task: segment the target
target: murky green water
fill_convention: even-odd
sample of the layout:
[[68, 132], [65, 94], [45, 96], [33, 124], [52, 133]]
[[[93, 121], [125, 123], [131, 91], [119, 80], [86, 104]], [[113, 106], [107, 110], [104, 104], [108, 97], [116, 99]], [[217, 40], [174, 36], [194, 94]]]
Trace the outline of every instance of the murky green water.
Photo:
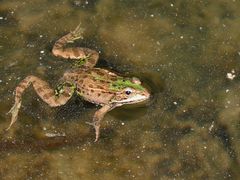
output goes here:
[[[12, 0], [0, 0], [0, 95], [0, 129], [1, 133], [0, 146], [0, 179], [153, 179], [236, 179], [240, 177], [240, 105], [239, 95], [240, 85], [240, 32], [240, 2], [233, 0], [198, 1], [136, 0], [129, 1], [125, 0], [63, 0], [59, 1], [37, 0], [16, 1]], [[101, 137], [98, 143], [94, 143], [94, 130], [84, 122], [90, 121], [97, 107], [75, 97], [63, 107], [55, 108], [50, 108], [38, 98], [31, 88], [26, 91], [18, 121], [8, 133], [4, 131], [10, 121], [10, 116], [6, 114], [14, 102], [13, 90], [26, 75], [33, 74], [46, 80], [54, 85], [70, 64], [52, 56], [50, 52], [54, 42], [60, 37], [76, 27], [80, 21], [85, 28], [84, 41], [79, 41], [74, 45], [89, 47], [101, 52], [99, 67], [111, 68], [116, 71], [129, 76], [134, 75], [145, 81], [152, 93], [152, 98], [150, 103], [140, 106], [127, 106], [115, 109], [106, 116], [102, 125]]]

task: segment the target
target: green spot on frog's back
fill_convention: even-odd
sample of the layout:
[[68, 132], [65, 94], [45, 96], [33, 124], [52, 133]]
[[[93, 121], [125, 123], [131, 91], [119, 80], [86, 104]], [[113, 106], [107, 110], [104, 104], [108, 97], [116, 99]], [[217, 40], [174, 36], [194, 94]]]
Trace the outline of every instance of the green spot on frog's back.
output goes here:
[[144, 89], [140, 84], [136, 84], [130, 81], [130, 80], [123, 79], [119, 79], [115, 81], [113, 81], [110, 85], [110, 89], [114, 91], [117, 91], [127, 88], [127, 87], [132, 88], [134, 89], [143, 91]]

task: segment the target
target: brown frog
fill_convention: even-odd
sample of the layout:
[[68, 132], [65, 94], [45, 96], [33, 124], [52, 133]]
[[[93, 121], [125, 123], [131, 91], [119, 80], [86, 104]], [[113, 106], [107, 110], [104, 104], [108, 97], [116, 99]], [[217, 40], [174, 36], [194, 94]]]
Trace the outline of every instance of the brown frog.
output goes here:
[[149, 99], [150, 95], [149, 91], [141, 85], [141, 81], [135, 77], [131, 78], [127, 78], [120, 76], [115, 73], [105, 69], [94, 67], [98, 61], [99, 55], [97, 51], [80, 47], [66, 48], [64, 46], [69, 43], [82, 37], [83, 30], [79, 25], [75, 30], [57, 40], [53, 47], [52, 52], [55, 56], [77, 61], [77, 68], [66, 71], [61, 79], [59, 84], [56, 89], [52, 89], [48, 83], [35, 76], [31, 75], [28, 76], [18, 84], [15, 90], [15, 103], [9, 112], [12, 115], [11, 122], [7, 130], [16, 122], [19, 110], [21, 106], [22, 95], [25, 89], [32, 85], [39, 97], [51, 107], [55, 107], [63, 105], [71, 98], [74, 92], [75, 92], [89, 102], [102, 106], [99, 110], [95, 112], [92, 123], [88, 123], [94, 126], [96, 135], [95, 141], [98, 141], [100, 130], [100, 123], [107, 112], [119, 106], [126, 104], [132, 104], [144, 101]]

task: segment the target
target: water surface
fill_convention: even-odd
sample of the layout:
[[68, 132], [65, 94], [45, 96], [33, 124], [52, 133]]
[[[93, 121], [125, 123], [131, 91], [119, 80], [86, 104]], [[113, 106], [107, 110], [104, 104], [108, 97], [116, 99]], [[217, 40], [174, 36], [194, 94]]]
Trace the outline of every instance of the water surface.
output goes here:
[[[0, 113], [0, 175], [1, 179], [96, 179], [96, 177], [107, 179], [233, 179], [239, 178], [240, 148], [239, 92], [240, 86], [240, 48], [239, 44], [240, 38], [239, 30], [240, 26], [240, 2], [234, 0], [200, 1], [133, 0], [129, 1], [123, 0], [118, 1], [104, 0], [63, 0], [59, 1], [37, 0], [16, 1], [12, 0], [0, 0], [0, 7]], [[6, 114], [13, 104], [14, 100], [13, 92], [18, 83], [28, 75], [33, 74], [47, 81], [54, 86], [65, 70], [70, 67], [71, 63], [52, 56], [51, 49], [57, 39], [75, 28], [80, 22], [85, 29], [84, 39], [73, 44], [75, 46], [82, 46], [91, 48], [100, 52], [100, 61], [98, 66], [110, 69], [128, 76], [136, 76], [143, 80], [152, 93], [151, 101], [145, 105], [137, 106], [128, 106], [117, 108], [108, 114], [103, 121], [100, 142], [94, 143], [94, 133], [93, 128], [84, 123], [91, 120], [94, 113], [99, 107], [83, 101], [77, 97], [73, 97], [66, 105], [56, 108], [51, 108], [39, 99], [33, 89], [29, 88], [24, 95], [22, 107], [20, 111], [18, 121], [8, 133], [4, 131], [10, 121], [10, 116]]]

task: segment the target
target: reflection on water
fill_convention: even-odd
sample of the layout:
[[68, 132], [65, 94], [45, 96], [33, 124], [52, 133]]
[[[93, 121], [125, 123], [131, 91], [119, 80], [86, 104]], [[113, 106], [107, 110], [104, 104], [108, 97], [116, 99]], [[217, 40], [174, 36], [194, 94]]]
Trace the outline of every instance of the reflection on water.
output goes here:
[[[81, 178], [92, 179], [97, 176], [107, 179], [120, 178], [153, 179], [193, 178], [218, 179], [239, 177], [240, 149], [239, 93], [240, 67], [239, 30], [240, 2], [223, 0], [219, 1], [188, 1], [144, 0], [139, 1], [83, 0], [42, 1], [38, 0], [20, 1], [2, 0], [0, 8], [0, 82], [1, 86], [0, 123], [1, 138], [0, 143], [0, 179], [77, 179]], [[90, 120], [97, 107], [74, 97], [67, 105], [54, 109], [39, 101], [35, 93], [30, 89], [26, 91], [19, 116], [19, 120], [9, 132], [4, 131], [10, 121], [10, 117], [6, 113], [13, 103], [14, 98], [12, 92], [21, 79], [30, 74], [35, 74], [53, 84], [60, 78], [65, 69], [71, 66], [68, 62], [61, 60], [52, 56], [50, 51], [53, 44], [57, 39], [70, 30], [74, 29], [80, 21], [85, 28], [84, 41], [78, 41], [74, 45], [90, 47], [101, 52], [99, 66], [103, 66], [130, 76], [136, 76], [144, 80], [151, 90], [152, 94], [151, 102], [144, 106], [130, 106], [119, 108], [109, 113], [104, 120], [100, 142], [94, 143], [94, 130], [84, 123]]]

